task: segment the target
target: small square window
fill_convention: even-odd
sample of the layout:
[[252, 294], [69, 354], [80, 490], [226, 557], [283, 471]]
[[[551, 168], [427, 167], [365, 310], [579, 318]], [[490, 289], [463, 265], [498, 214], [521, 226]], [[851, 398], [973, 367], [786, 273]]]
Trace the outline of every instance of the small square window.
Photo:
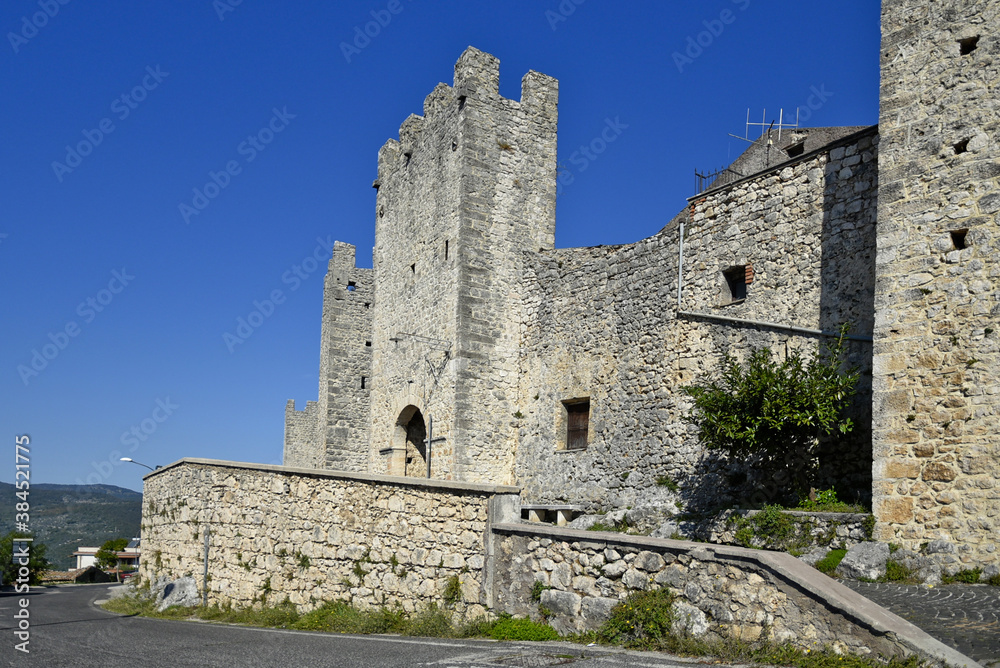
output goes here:
[[745, 300], [747, 295], [747, 286], [752, 270], [749, 269], [749, 265], [741, 265], [731, 267], [723, 272], [728, 293], [724, 297], [724, 303], [732, 303]]
[[566, 443], [565, 450], [586, 449], [588, 444], [589, 430], [589, 419], [590, 403], [589, 399], [579, 399], [563, 402], [566, 412]]
[[967, 240], [968, 229], [963, 229], [959, 230], [950, 231], [950, 234], [953, 245], [956, 250], [961, 250], [967, 247]]
[[347, 290], [352, 292], [356, 290], [356, 283], [353, 281], [349, 281], [347, 284]]

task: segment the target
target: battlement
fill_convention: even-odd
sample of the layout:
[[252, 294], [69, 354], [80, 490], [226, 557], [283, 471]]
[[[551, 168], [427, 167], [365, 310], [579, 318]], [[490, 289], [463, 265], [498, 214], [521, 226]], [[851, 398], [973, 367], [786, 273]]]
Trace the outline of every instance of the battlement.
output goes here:
[[[558, 99], [558, 81], [553, 77], [531, 70], [522, 77], [521, 100], [514, 100], [502, 97], [499, 93], [499, 58], [469, 46], [456, 62], [453, 86], [440, 82], [426, 97], [423, 104], [423, 115], [412, 114], [403, 121], [398, 132], [398, 139], [388, 139], [379, 152], [379, 179], [378, 186], [388, 170], [408, 163], [418, 145], [427, 125], [439, 122], [460, 124], [462, 119], [456, 112], [491, 108], [525, 114], [521, 120], [555, 134]], [[458, 148], [454, 144], [440, 148]]]

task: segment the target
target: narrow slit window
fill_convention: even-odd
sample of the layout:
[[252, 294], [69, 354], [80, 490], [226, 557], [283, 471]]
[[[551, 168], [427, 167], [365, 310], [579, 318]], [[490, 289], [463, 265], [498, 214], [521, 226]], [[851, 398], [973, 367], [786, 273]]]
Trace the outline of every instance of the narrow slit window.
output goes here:
[[449, 241], [445, 239], [444, 244], [444, 259], [447, 261], [449, 258]]
[[415, 263], [414, 263], [410, 265], [411, 274], [415, 274]]
[[961, 250], [967, 248], [967, 237], [968, 229], [963, 229], [959, 230], [950, 231], [950, 234], [953, 245], [956, 250]]
[[588, 398], [564, 403], [567, 421], [566, 450], [584, 449], [588, 446], [590, 402]]
[[367, 380], [367, 376], [361, 376], [361, 378], [360, 385], [361, 389], [366, 389]]

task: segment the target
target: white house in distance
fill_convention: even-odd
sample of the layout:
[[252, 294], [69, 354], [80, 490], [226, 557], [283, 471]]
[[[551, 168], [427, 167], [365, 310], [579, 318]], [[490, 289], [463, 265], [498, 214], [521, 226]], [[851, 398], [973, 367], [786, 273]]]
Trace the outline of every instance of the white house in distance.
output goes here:
[[[133, 538], [123, 550], [118, 552], [117, 555], [121, 568], [131, 570], [138, 567], [140, 555], [140, 538]], [[101, 549], [98, 547], [89, 547], [81, 546], [71, 555], [76, 557], [76, 569], [82, 569], [93, 565], [96, 566], [96, 553]]]

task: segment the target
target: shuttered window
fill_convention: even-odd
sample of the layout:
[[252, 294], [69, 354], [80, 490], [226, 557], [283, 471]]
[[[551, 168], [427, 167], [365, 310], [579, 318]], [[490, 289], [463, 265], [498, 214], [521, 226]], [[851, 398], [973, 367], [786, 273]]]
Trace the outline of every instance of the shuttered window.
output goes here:
[[587, 447], [588, 442], [589, 420], [589, 410], [590, 404], [589, 400], [583, 400], [564, 404], [567, 412], [567, 428], [566, 449], [582, 449]]

